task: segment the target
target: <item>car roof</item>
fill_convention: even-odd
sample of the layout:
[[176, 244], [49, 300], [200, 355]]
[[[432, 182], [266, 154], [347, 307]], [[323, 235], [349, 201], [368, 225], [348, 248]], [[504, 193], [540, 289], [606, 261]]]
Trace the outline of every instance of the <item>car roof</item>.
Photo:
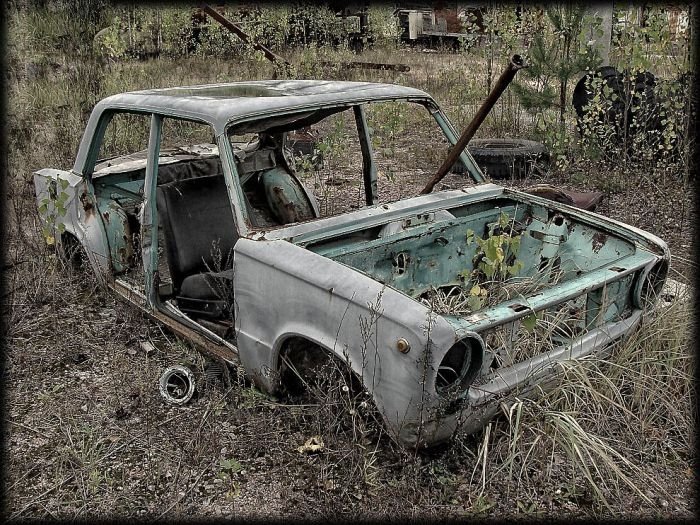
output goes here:
[[428, 94], [418, 89], [393, 84], [361, 82], [311, 80], [263, 80], [142, 90], [110, 96], [100, 102], [101, 110], [116, 109], [152, 112], [167, 115], [191, 118], [208, 122], [220, 132], [230, 122], [289, 110], [332, 105], [349, 105], [376, 100], [409, 99], [433, 100]]

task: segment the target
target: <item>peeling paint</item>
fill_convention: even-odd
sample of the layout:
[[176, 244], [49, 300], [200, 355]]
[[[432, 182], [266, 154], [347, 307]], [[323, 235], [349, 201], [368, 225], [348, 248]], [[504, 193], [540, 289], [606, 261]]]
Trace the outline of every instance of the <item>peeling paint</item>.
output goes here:
[[608, 237], [605, 233], [601, 232], [596, 232], [592, 238], [592, 249], [594, 253], [599, 253], [601, 249], [607, 241]]

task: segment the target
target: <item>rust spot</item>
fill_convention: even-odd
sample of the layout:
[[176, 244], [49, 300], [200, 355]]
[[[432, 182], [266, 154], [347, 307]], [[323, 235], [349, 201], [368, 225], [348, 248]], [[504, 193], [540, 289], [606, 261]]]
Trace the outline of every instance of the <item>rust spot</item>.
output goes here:
[[592, 248], [594, 253], [598, 253], [602, 247], [606, 244], [608, 238], [607, 234], [602, 232], [598, 232], [593, 235], [592, 240]]
[[86, 212], [86, 216], [91, 216], [94, 212], [94, 206], [91, 201], [88, 195], [86, 189], [80, 194], [79, 199], [85, 212]]

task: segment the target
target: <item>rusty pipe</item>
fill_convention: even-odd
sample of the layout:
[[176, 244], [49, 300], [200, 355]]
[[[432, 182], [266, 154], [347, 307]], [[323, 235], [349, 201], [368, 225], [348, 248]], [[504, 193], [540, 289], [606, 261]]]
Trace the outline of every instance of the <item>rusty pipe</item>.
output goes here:
[[256, 50], [260, 50], [268, 60], [274, 63], [282, 63], [287, 66], [291, 66], [291, 63], [284, 58], [278, 55], [262, 44], [256, 41], [249, 35], [238, 25], [230, 21], [206, 3], [203, 3], [199, 5], [203, 11], [214, 19], [231, 32], [238, 36], [243, 42], [251, 45]]
[[473, 118], [464, 131], [455, 145], [449, 152], [447, 157], [440, 167], [420, 193], [425, 194], [430, 193], [438, 182], [443, 179], [474, 135], [505, 89], [513, 79], [518, 70], [526, 66], [522, 57], [515, 53], [511, 58], [507, 66], [498, 79], [492, 90], [482, 104]]

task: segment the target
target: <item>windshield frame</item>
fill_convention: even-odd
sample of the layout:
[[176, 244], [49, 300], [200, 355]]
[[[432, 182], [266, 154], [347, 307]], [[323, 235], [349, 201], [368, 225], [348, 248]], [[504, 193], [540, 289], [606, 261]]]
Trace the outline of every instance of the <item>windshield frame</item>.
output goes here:
[[[230, 168], [234, 185], [234, 192], [237, 196], [239, 204], [237, 207], [243, 219], [239, 227], [242, 236], [285, 228], [297, 223], [276, 225], [264, 227], [254, 226], [245, 202], [243, 189], [240, 180], [240, 176], [234, 162], [235, 156], [231, 141], [231, 136], [235, 136], [236, 128], [241, 128], [245, 124], [299, 114], [307, 114], [311, 111], [320, 111], [337, 108], [338, 110], [322, 118], [318, 122], [344, 111], [350, 110], [358, 111], [354, 108], [362, 108], [367, 105], [391, 102], [405, 102], [417, 104], [424, 107], [433, 118], [451, 147], [455, 146], [459, 137], [453, 125], [445, 114], [432, 98], [404, 97], [386, 97], [348, 103], [332, 103], [294, 106], [285, 111], [265, 112], [239, 119], [229, 121], [219, 137], [219, 153], [221, 158]], [[483, 174], [466, 147], [460, 154], [459, 159], [465, 167], [468, 175], [477, 184], [487, 182]], [[363, 165], [374, 165], [375, 158], [366, 158], [367, 150], [362, 148]], [[320, 221], [329, 217], [318, 217], [304, 221], [306, 223]], [[363, 130], [357, 128], [358, 138], [362, 138]], [[363, 186], [366, 186], [367, 178], [363, 176]], [[414, 197], [406, 197], [398, 201], [404, 201]], [[366, 209], [380, 204], [365, 206]], [[251, 133], [250, 128], [242, 133]]]

